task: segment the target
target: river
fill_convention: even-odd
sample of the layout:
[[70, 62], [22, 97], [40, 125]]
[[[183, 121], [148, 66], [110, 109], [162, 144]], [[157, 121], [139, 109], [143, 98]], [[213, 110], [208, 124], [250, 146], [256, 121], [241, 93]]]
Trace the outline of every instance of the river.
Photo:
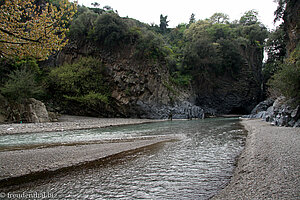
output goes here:
[[5, 135], [0, 137], [0, 151], [19, 149], [36, 148], [58, 145], [116, 139], [121, 139], [159, 135], [175, 135], [180, 136], [180, 140], [162, 143], [136, 151], [125, 153], [82, 166], [76, 167], [30, 182], [8, 188], [9, 193], [49, 193], [56, 199], [208, 199], [214, 195], [228, 183], [233, 173], [236, 158], [243, 148], [246, 137], [246, 133], [236, 118], [214, 118], [216, 119], [195, 120], [187, 121], [183, 120], [105, 128], [101, 129], [70, 131], [51, 133], [39, 133], [12, 135]]

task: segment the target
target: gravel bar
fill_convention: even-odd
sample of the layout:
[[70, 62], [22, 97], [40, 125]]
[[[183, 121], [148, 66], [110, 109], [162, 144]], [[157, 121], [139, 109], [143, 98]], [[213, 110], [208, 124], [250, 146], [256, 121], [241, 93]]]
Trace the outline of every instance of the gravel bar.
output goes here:
[[25, 133], [44, 132], [51, 132], [71, 130], [89, 129], [96, 128], [102, 128], [110, 126], [127, 125], [147, 123], [162, 121], [164, 120], [139, 119], [119, 118], [100, 118], [88, 117], [74, 116], [64, 115], [60, 117], [59, 122], [39, 123], [34, 123], [12, 124], [0, 124], [0, 135], [7, 134]]
[[248, 131], [248, 134], [245, 148], [240, 156], [232, 179], [228, 186], [224, 188], [221, 192], [212, 198], [213, 199], [280, 199], [300, 199], [300, 129], [298, 128], [276, 127], [260, 120], [243, 120], [241, 122]]
[[80, 165], [115, 155], [125, 152], [136, 150], [156, 144], [176, 140], [176, 136], [154, 136], [156, 137], [137, 138], [130, 140], [128, 139], [122, 142], [103, 143], [91, 144], [68, 146], [59, 146], [47, 148], [28, 149], [24, 150], [6, 151], [0, 152], [0, 182], [2, 183], [13, 178], [17, 178], [28, 175], [49, 171], [53, 171], [69, 167]]

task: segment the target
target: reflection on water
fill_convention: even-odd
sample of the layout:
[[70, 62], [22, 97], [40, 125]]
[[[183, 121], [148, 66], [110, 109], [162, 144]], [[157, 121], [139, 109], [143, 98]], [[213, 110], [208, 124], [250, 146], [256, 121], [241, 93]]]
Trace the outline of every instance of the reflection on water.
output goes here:
[[[182, 140], [153, 146], [150, 148], [145, 148], [138, 152], [122, 154], [117, 157], [108, 159], [106, 161], [96, 162], [91, 165], [76, 168], [63, 173], [56, 174], [50, 178], [43, 179], [10, 188], [10, 192], [18, 193], [27, 192], [49, 192], [54, 194], [57, 199], [207, 199], [216, 193], [227, 184], [232, 174], [234, 166], [234, 159], [240, 152], [243, 147], [246, 134], [239, 124], [237, 119], [207, 119], [205, 120], [183, 121], [176, 121], [101, 129], [80, 131], [72, 131], [60, 133], [54, 133], [26, 134], [22, 135], [23, 138], [22, 145], [54, 143], [59, 142], [72, 142], [98, 140], [110, 138], [127, 138], [140, 136], [155, 135], [182, 134]], [[7, 145], [12, 138], [6, 137]], [[0, 138], [0, 142], [5, 140]]]

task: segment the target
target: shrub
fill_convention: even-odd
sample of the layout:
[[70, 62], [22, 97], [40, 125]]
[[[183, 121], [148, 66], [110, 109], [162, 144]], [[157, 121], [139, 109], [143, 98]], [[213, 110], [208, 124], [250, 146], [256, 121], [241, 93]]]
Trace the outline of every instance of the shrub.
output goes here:
[[162, 37], [159, 35], [153, 32], [149, 31], [145, 29], [142, 29], [142, 33], [138, 39], [137, 43], [136, 48], [135, 56], [141, 59], [163, 60], [165, 60], [172, 50], [168, 47], [166, 45]]
[[8, 80], [1, 89], [0, 88], [2, 94], [9, 100], [14, 101], [20, 103], [26, 99], [31, 98], [35, 98], [39, 96], [43, 93], [43, 91], [42, 87], [37, 84], [35, 75], [31, 70], [23, 69], [19, 69], [14, 71], [9, 75], [10, 76]]
[[68, 36], [73, 39], [81, 41], [87, 40], [89, 35], [91, 32], [96, 19], [98, 15], [95, 13], [88, 10], [81, 14], [74, 20], [73, 21], [70, 27], [70, 32], [69, 30]]
[[268, 84], [271, 88], [271, 90], [276, 91], [274, 92], [280, 93], [289, 98], [295, 98], [298, 104], [299, 102], [300, 104], [300, 59], [299, 61], [300, 56], [299, 49], [300, 45], [298, 45], [298, 46], [290, 56], [289, 59], [279, 66], [280, 68], [272, 77], [269, 81]]
[[119, 45], [125, 42], [126, 37], [127, 39], [128, 27], [124, 20], [121, 19], [117, 14], [113, 13], [104, 13], [106, 14], [99, 15], [96, 20], [95, 23], [94, 27], [92, 31], [89, 35], [90, 38], [93, 38], [93, 40], [100, 44], [102, 44], [106, 46], [114, 46]]
[[52, 70], [49, 75], [49, 89], [53, 95], [60, 99], [64, 101], [75, 101], [83, 105], [92, 106], [103, 103], [108, 105], [109, 101], [109, 90], [104, 80], [105, 74], [106, 73], [105, 68], [101, 61], [97, 59], [89, 57], [90, 58], [81, 58], [78, 62], [71, 64], [65, 64], [59, 67]]
[[182, 74], [179, 72], [174, 72], [172, 75], [172, 77], [170, 77], [170, 81], [175, 84], [179, 86], [189, 86], [191, 82], [192, 78], [192, 76], [188, 74]]

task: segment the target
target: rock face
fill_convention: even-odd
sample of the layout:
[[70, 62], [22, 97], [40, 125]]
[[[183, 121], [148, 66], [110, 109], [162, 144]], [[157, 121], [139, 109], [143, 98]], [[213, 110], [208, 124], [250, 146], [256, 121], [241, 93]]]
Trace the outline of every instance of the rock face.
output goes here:
[[300, 40], [300, 24], [299, 20], [300, 14], [299, 15], [300, 6], [300, 2], [297, 0], [290, 0], [287, 4], [285, 11], [286, 15], [285, 13], [283, 17], [284, 23], [284, 28], [287, 33], [287, 38], [288, 40], [286, 49], [287, 49], [289, 55], [294, 49], [295, 49]]
[[205, 115], [204, 110], [201, 108], [190, 103], [191, 102], [184, 101], [174, 105], [162, 105], [160, 106], [145, 104], [141, 101], [138, 101], [137, 103], [143, 111], [144, 111], [145, 115], [140, 117], [147, 118], [155, 118], [153, 119], [162, 118], [169, 118], [171, 117], [175, 119], [183, 119], [198, 118], [203, 119]]
[[241, 64], [238, 71], [233, 73], [225, 73], [218, 76], [210, 77], [203, 76], [194, 83], [194, 88], [196, 95], [196, 105], [204, 108], [205, 112], [211, 112], [223, 114], [245, 114], [250, 113], [253, 108], [262, 100], [262, 67], [263, 53], [262, 49], [258, 49], [253, 47], [249, 47], [246, 49], [240, 49], [244, 63]]
[[[203, 110], [200, 106], [196, 106], [194, 102], [192, 88], [177, 88], [169, 79], [170, 75], [168, 69], [163, 61], [146, 60], [142, 61], [134, 57], [134, 47], [129, 47], [126, 49], [111, 50], [103, 49], [93, 46], [93, 44], [78, 44], [74, 40], [63, 49], [57, 56], [53, 65], [57, 66], [66, 62], [71, 63], [84, 56], [91, 56], [96, 57], [103, 63], [107, 70], [105, 80], [111, 91], [111, 100], [110, 104], [107, 108], [101, 109], [101, 112], [87, 114], [102, 117], [126, 117], [158, 119], [169, 118], [172, 114], [172, 118], [203, 118], [204, 114]], [[80, 114], [85, 115], [88, 113], [81, 113]], [[78, 114], [74, 113], [67, 112], [71, 114]]]
[[[179, 88], [171, 83], [169, 79], [170, 75], [167, 67], [165, 61], [144, 60], [142, 61], [134, 57], [134, 47], [130, 47], [110, 50], [99, 47], [89, 43], [82, 44], [71, 41], [55, 58], [50, 60], [54, 66], [59, 66], [66, 62], [71, 63], [82, 57], [89, 56], [97, 57], [107, 68], [106, 82], [108, 83], [111, 90], [112, 103], [106, 108], [102, 110], [93, 116], [99, 116], [100, 112], [102, 117], [130, 117], [153, 118], [167, 118], [172, 112], [173, 118], [203, 117], [205, 112], [211, 115], [219, 114], [245, 114], [250, 112], [261, 99], [262, 94], [261, 85], [261, 68], [262, 52], [254, 50], [249, 57], [249, 50], [244, 52], [245, 62], [236, 74], [224, 74], [219, 77], [211, 77], [211, 81], [207, 81], [205, 77], [196, 81], [188, 88]], [[72, 112], [70, 109], [69, 114], [76, 114], [76, 105]], [[87, 113], [79, 113], [83, 116]], [[94, 113], [88, 113], [90, 116]]]
[[[300, 127], [300, 108], [299, 104], [296, 108], [293, 109], [290, 105], [289, 107], [290, 102], [286, 100], [285, 96], [280, 96], [282, 97], [279, 97], [274, 101], [270, 99], [264, 101], [258, 104], [253, 110], [250, 115], [246, 115], [242, 117], [247, 118], [261, 118], [266, 121], [271, 123], [272, 124], [277, 126], [296, 127]], [[273, 104], [270, 103], [273, 102]]]

